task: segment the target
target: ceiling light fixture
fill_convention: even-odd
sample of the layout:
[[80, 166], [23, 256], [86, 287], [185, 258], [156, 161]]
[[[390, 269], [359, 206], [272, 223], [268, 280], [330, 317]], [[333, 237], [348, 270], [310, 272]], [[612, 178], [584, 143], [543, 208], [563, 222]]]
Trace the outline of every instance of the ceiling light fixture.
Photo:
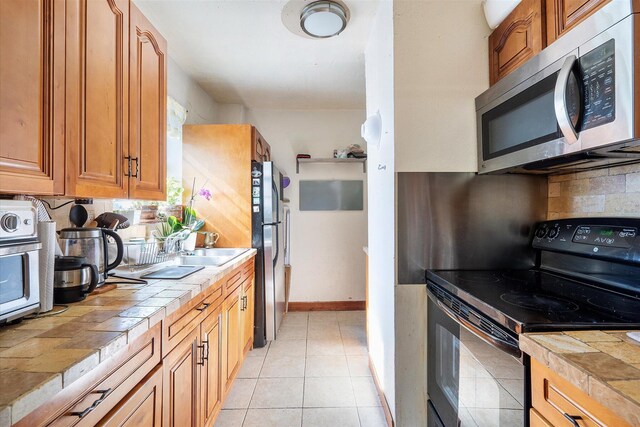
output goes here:
[[346, 28], [349, 18], [349, 12], [346, 7], [336, 2], [328, 0], [320, 0], [312, 3], [304, 7], [300, 16], [300, 25], [303, 31], [311, 37], [320, 38], [327, 38], [335, 36], [339, 34]]

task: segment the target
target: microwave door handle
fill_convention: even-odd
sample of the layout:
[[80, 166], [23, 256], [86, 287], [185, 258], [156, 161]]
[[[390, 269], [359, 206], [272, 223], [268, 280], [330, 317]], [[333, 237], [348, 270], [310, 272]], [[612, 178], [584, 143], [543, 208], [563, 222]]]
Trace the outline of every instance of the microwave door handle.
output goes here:
[[574, 55], [571, 55], [566, 58], [557, 78], [554, 91], [554, 108], [556, 117], [560, 130], [568, 144], [572, 144], [578, 141], [578, 135], [571, 121], [566, 102], [566, 90], [569, 78], [573, 67], [578, 58]]

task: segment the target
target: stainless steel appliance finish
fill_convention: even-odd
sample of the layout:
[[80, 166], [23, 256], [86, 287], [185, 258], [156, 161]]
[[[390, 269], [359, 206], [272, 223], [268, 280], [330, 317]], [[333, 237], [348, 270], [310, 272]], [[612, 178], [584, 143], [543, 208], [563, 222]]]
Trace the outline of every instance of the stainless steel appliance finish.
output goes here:
[[[67, 256], [81, 256], [86, 257], [89, 263], [97, 266], [99, 273], [99, 279], [98, 286], [104, 285], [108, 272], [118, 266], [122, 260], [124, 252], [124, 246], [121, 238], [115, 231], [103, 228], [65, 228], [60, 231], [59, 240], [63, 254]], [[108, 241], [107, 238], [111, 238], [115, 241], [116, 247], [116, 255], [112, 262], [109, 262], [110, 258]]]
[[[397, 193], [398, 197], [398, 284], [425, 284], [424, 269], [472, 268], [527, 268], [533, 266], [533, 251], [527, 246], [531, 224], [546, 218], [547, 181], [544, 177], [523, 175], [519, 176], [479, 175], [471, 173], [398, 173]], [[487, 235], [493, 236], [490, 240], [485, 239]]]
[[636, 40], [640, 25], [640, 14], [634, 13], [632, 0], [619, 0], [611, 2], [549, 46], [522, 66], [476, 98], [479, 173], [505, 171], [539, 173], [548, 173], [595, 168], [640, 161], [640, 114], [634, 99], [640, 79]]
[[37, 220], [36, 211], [32, 203], [26, 201], [0, 200], [0, 323], [16, 320], [39, 310], [40, 295], [39, 272], [39, 250], [41, 246], [37, 236]]
[[263, 347], [267, 341], [276, 339], [278, 330], [285, 312], [284, 253], [284, 227], [282, 222], [284, 218], [282, 184], [282, 175], [272, 162], [253, 163], [252, 179], [253, 206], [252, 229], [253, 233], [252, 241], [253, 247], [257, 249], [255, 277], [256, 278], [254, 347]]
[[[451, 308], [429, 294], [428, 305], [428, 364], [427, 368], [429, 404], [430, 404], [429, 422], [435, 425], [467, 427], [490, 426], [500, 426], [511, 427], [527, 425], [526, 396], [526, 366], [521, 360], [521, 353], [518, 349], [517, 339], [498, 329], [492, 335], [453, 312]], [[490, 320], [482, 319], [486, 329], [491, 329]], [[471, 313], [469, 317], [476, 319]]]

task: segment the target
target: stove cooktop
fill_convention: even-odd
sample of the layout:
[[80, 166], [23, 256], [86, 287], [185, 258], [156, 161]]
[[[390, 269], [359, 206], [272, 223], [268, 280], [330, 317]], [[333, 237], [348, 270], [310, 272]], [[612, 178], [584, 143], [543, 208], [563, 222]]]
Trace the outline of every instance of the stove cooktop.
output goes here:
[[550, 330], [585, 329], [627, 329], [640, 328], [640, 296], [623, 294], [588, 283], [562, 277], [558, 275], [535, 269], [530, 270], [498, 270], [492, 271], [470, 270], [427, 270], [427, 282], [433, 282], [516, 333]]

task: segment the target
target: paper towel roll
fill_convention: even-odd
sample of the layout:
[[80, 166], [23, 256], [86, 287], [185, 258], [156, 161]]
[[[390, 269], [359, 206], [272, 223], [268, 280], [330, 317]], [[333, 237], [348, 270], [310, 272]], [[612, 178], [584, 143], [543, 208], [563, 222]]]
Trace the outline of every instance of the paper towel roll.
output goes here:
[[54, 256], [56, 252], [57, 243], [56, 232], [56, 221], [42, 221], [38, 223], [38, 236], [42, 246], [39, 253], [40, 297], [40, 313], [52, 310], [53, 306], [53, 289], [54, 267]]

